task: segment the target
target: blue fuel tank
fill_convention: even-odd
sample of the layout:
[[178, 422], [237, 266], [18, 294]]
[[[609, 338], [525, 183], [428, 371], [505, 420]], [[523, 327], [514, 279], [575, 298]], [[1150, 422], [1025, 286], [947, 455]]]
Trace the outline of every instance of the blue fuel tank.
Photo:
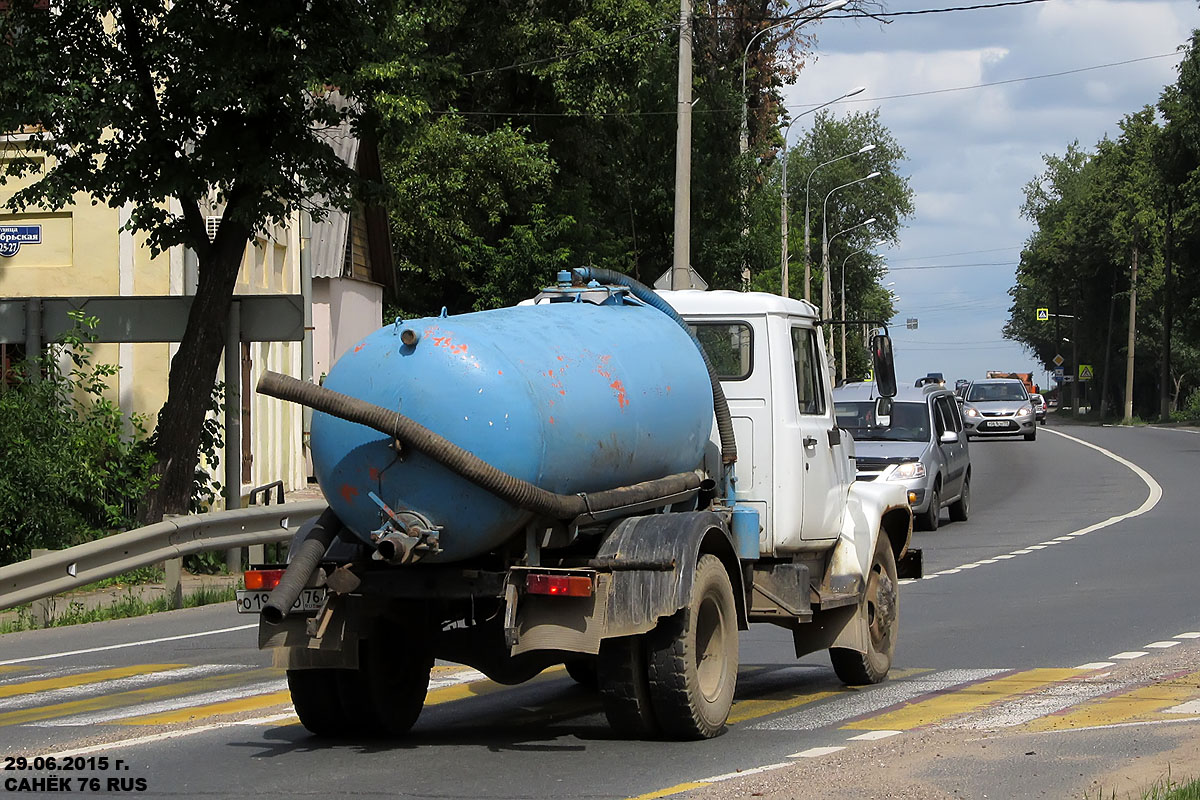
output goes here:
[[[712, 393], [706, 368], [693, 340], [668, 315], [620, 293], [604, 302], [548, 302], [452, 316], [399, 322], [376, 331], [337, 360], [324, 382], [325, 387], [406, 415], [502, 471], [556, 493], [594, 492], [699, 468], [713, 425]], [[425, 455], [404, 447], [399, 453], [386, 434], [321, 413], [313, 413], [311, 443], [315, 475], [333, 510], [351, 531], [368, 543], [384, 516], [371, 492], [397, 512], [413, 512], [439, 529], [440, 552], [421, 559], [441, 563], [469, 558], [493, 550], [523, 528], [530, 514], [473, 485]], [[412, 345], [401, 342], [403, 332], [420, 337]]]

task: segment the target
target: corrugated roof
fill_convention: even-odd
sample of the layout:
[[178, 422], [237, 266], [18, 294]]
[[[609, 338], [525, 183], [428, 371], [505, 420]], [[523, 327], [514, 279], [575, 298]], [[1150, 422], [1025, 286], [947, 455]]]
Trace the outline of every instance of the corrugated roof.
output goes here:
[[[342, 276], [347, 233], [349, 229], [349, 213], [332, 207], [320, 222], [314, 222], [312, 227], [311, 254], [312, 276], [318, 278], [334, 278]], [[350, 123], [346, 121], [335, 129], [321, 132], [320, 136], [326, 139], [339, 158], [352, 167], [356, 166], [360, 141], [352, 133]], [[324, 205], [323, 198], [317, 198], [316, 205]]]

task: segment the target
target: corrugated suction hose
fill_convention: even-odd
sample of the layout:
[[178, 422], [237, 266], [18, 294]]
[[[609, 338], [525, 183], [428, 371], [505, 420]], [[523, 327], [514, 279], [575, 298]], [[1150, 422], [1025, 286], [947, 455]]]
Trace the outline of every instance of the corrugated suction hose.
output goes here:
[[557, 494], [499, 470], [466, 450], [404, 415], [320, 386], [277, 373], [267, 371], [256, 388], [259, 393], [297, 403], [327, 414], [377, 430], [428, 456], [465, 479], [517, 507], [555, 519], [572, 519], [585, 513], [601, 511], [670, 496], [698, 488], [702, 478], [695, 472], [685, 472], [641, 483], [593, 493], [570, 495]]

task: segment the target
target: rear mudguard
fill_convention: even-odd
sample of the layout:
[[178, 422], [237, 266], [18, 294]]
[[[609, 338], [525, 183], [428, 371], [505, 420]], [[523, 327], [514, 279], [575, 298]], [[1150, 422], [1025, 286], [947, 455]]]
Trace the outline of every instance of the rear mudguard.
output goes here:
[[866, 579], [879, 535], [887, 536], [897, 562], [906, 553], [911, 540], [912, 516], [904, 486], [855, 481], [847, 492], [847, 505], [839, 537], [830, 555], [817, 593], [823, 598], [857, 596], [858, 602], [815, 612], [811, 623], [799, 625], [792, 631], [797, 657], [819, 650], [834, 647], [866, 652], [869, 640], [868, 621], [862, 610], [861, 599], [866, 587]]
[[[701, 553], [712, 553], [722, 560], [734, 588], [739, 628], [747, 628], [745, 593], [742, 573], [729, 527], [719, 514], [707, 511], [657, 514], [623, 519], [606, 537], [595, 558], [612, 565], [612, 572], [597, 575], [596, 594], [585, 607], [572, 609], [569, 599], [528, 595], [522, 596], [512, 650], [513, 655], [537, 649], [554, 649], [596, 654], [602, 639], [643, 633], [652, 630], [659, 620], [686, 606], [690, 600], [696, 566]], [[621, 565], [635, 562], [662, 565], [661, 569], [621, 569]]]

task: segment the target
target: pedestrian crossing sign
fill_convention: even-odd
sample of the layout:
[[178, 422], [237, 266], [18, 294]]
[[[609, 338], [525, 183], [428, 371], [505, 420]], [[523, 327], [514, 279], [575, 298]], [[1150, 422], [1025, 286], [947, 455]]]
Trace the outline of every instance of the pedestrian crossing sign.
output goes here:
[[1037, 321], [1048, 321], [1049, 317], [1049, 312], [1048, 308], [1037, 308], [1036, 312], [1037, 316]]
[[1089, 364], [1079, 364], [1079, 381], [1087, 381], [1093, 379], [1093, 367]]

